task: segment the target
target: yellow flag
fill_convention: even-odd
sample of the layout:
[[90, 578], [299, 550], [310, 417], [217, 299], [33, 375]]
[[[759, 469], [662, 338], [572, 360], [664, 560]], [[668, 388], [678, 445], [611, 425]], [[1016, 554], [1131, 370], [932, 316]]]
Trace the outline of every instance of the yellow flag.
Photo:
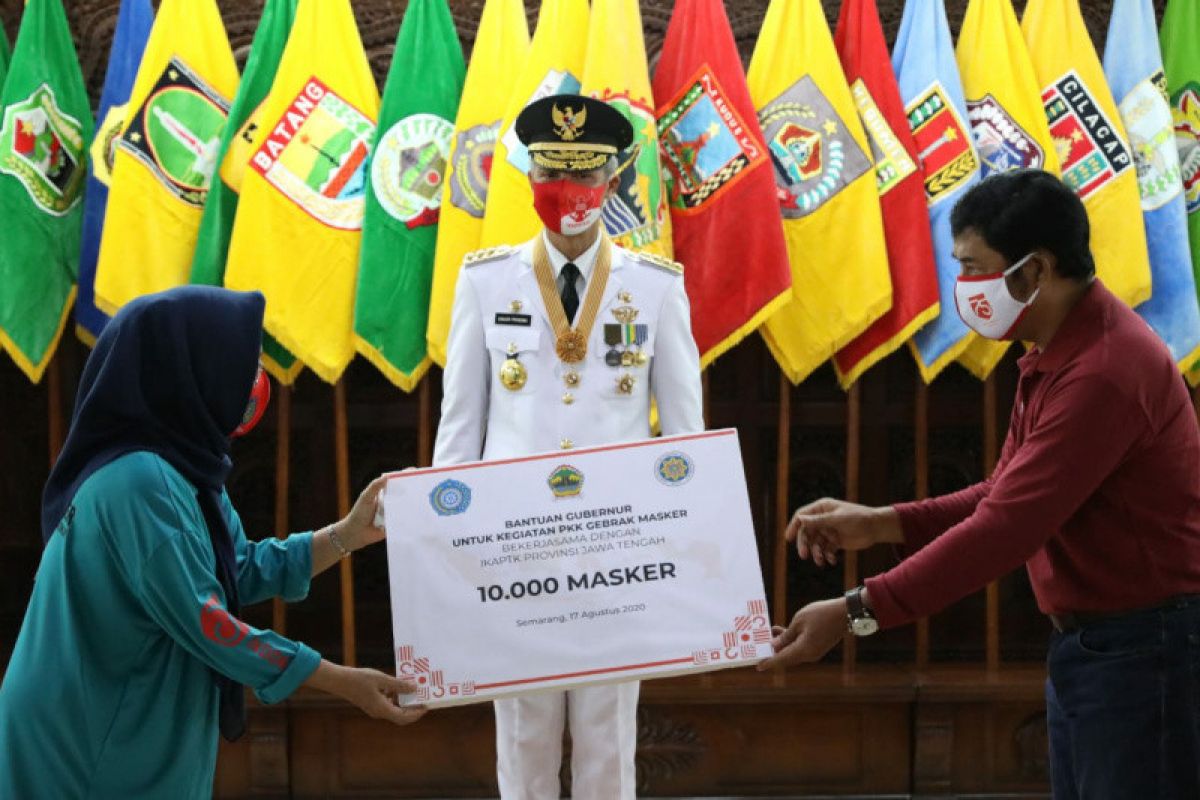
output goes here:
[[466, 76], [447, 165], [440, 215], [427, 328], [428, 355], [444, 367], [455, 287], [463, 256], [479, 247], [492, 167], [501, 124], [529, 49], [529, 34], [522, 0], [486, 0]]
[[781, 368], [797, 384], [891, 308], [892, 289], [878, 193], [870, 147], [830, 34], [820, 0], [771, 0], [746, 78], [771, 158], [791, 265], [793, 286], [791, 301], [767, 320], [762, 334]]
[[635, 158], [621, 173], [621, 183], [617, 193], [605, 203], [603, 215], [607, 231], [618, 244], [629, 249], [647, 251], [667, 257], [672, 257], [671, 220], [662, 178], [654, 103], [649, 76], [638, 0], [593, 0], [583, 76], [583, 93], [604, 100], [619, 110], [630, 122], [634, 131]]
[[379, 110], [379, 96], [359, 35], [349, 0], [300, 0], [292, 30], [270, 93], [262, 107], [263, 126], [255, 137], [248, 169], [244, 172], [240, 202], [232, 236], [225, 280], [230, 289], [262, 291], [267, 299], [265, 325], [269, 333], [327, 382], [334, 383], [353, 358], [352, 319], [365, 199], [366, 168]]
[[1150, 298], [1151, 276], [1135, 162], [1117, 107], [1082, 17], [1077, 0], [1030, 0], [1021, 23], [1042, 92], [1042, 99], [1064, 179], [1084, 201], [1091, 228], [1091, 246], [1098, 276], [1112, 292], [1133, 307]]
[[187, 283], [203, 207], [213, 175], [229, 103], [237, 89], [239, 75], [215, 0], [162, 0], [137, 74], [114, 157], [107, 210], [98, 259], [95, 292], [97, 306], [110, 315], [135, 297]]
[[589, 9], [587, 0], [543, 0], [529, 54], [510, 98], [495, 151], [480, 246], [521, 243], [531, 238], [543, 228], [533, 206], [532, 194], [527, 177], [529, 159], [526, 149], [518, 140], [514, 127], [515, 118], [524, 107], [533, 101], [549, 95], [580, 92], [588, 30]]
[[[982, 176], [1020, 168], [1040, 168], [1059, 175], [1059, 165], [1042, 104], [1038, 82], [1010, 0], [970, 0], [959, 37], [956, 53], [968, 112], [968, 118], [982, 164]], [[972, 341], [959, 359], [960, 363], [982, 380], [989, 375], [1004, 355], [1011, 343], [988, 340], [971, 333]]]

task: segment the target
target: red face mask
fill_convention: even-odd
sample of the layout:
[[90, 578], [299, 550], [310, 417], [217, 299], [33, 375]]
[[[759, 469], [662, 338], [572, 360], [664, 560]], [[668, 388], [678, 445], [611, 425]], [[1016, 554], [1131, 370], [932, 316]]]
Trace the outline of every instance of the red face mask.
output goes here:
[[545, 183], [532, 182], [535, 209], [546, 227], [553, 232], [568, 236], [580, 234], [592, 226], [600, 217], [606, 194], [607, 186], [603, 184], [596, 187], [584, 186], [569, 180], [564, 179]]
[[255, 428], [264, 415], [270, 400], [271, 393], [269, 377], [260, 364], [258, 369], [249, 400], [240, 425], [236, 428], [232, 435], [234, 437], [240, 437], [245, 435]]

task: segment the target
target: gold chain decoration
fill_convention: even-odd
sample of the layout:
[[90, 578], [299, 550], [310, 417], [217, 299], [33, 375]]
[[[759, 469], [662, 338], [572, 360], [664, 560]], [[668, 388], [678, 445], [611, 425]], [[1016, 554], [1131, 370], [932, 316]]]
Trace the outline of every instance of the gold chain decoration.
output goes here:
[[591, 278], [588, 283], [584, 300], [573, 328], [568, 322], [557, 287], [557, 283], [543, 236], [538, 237], [533, 250], [533, 267], [538, 284], [556, 339], [556, 353], [564, 363], [575, 364], [586, 358], [588, 341], [598, 313], [611, 268], [611, 243], [606, 233], [600, 232], [602, 238]]

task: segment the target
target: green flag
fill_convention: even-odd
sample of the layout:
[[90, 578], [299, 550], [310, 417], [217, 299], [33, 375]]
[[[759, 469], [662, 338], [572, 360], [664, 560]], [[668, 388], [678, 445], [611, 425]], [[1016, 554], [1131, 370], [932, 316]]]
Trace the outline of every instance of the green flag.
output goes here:
[[6, 230], [0, 242], [0, 344], [34, 383], [39, 381], [57, 346], [75, 293], [82, 223], [82, 194], [86, 173], [86, 153], [93, 124], [89, 101], [61, 0], [30, 0], [26, 5], [7, 77], [0, 95], [0, 217]]
[[443, 178], [465, 75], [465, 63], [446, 0], [411, 0], [401, 25], [383, 99], [369, 177], [354, 322], [356, 349], [404, 391], [412, 391], [430, 365], [426, 347], [426, 330]]
[[0, 23], [0, 90], [2, 90], [5, 80], [10, 59], [10, 52], [7, 34], [2, 23]]
[[[1160, 32], [1162, 58], [1174, 120], [1174, 126], [1185, 192], [1191, 255], [1197, 286], [1200, 287], [1200, 0], [1172, 0], [1167, 5]], [[1200, 384], [1200, 364], [1186, 376], [1193, 385]]]
[[[259, 109], [270, 91], [294, 20], [297, 0], [266, 0], [237, 93], [230, 107], [228, 120], [221, 139], [217, 159], [219, 166], [206, 200], [190, 277], [192, 284], [223, 285], [226, 260], [244, 172], [254, 152], [253, 145], [261, 124]], [[291, 384], [304, 366], [270, 335], [263, 332], [263, 361], [268, 371], [284, 384]]]

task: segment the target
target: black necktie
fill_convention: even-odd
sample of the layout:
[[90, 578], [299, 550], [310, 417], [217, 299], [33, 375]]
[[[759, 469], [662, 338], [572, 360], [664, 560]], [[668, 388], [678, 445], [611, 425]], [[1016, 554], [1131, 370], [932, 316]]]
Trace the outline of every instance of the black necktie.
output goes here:
[[574, 318], [579, 305], [579, 298], [576, 283], [581, 274], [579, 269], [573, 262], [567, 262], [563, 267], [560, 274], [564, 282], [561, 294], [561, 300], [568, 323], [573, 324]]

